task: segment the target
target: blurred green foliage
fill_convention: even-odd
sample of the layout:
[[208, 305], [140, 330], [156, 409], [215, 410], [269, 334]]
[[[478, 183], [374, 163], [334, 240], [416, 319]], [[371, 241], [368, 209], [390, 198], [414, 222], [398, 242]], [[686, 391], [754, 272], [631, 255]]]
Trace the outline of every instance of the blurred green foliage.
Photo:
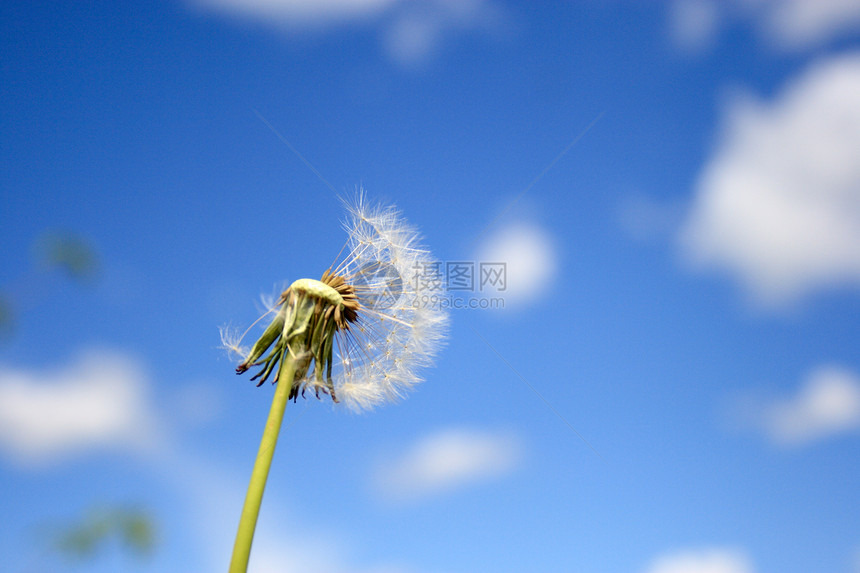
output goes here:
[[96, 277], [100, 270], [100, 262], [96, 252], [90, 244], [80, 236], [70, 232], [62, 231], [50, 231], [42, 235], [35, 244], [37, 259], [48, 269], [59, 269], [72, 279], [81, 280], [90, 280]]
[[155, 526], [150, 516], [144, 510], [124, 508], [105, 508], [92, 511], [83, 519], [62, 529], [55, 539], [55, 547], [61, 554], [75, 558], [92, 558], [106, 545], [114, 539], [118, 539], [122, 547], [137, 556], [146, 557], [153, 553], [156, 543]]
[[74, 233], [65, 231], [46, 231], [33, 243], [32, 252], [35, 259], [35, 266], [40, 272], [24, 272], [8, 284], [3, 285], [3, 290], [0, 294], [0, 341], [11, 336], [15, 328], [17, 315], [26, 314], [22, 309], [37, 303], [41, 293], [44, 297], [43, 288], [48, 282], [44, 273], [58, 270], [72, 280], [80, 282], [91, 282], [98, 278], [101, 270], [101, 265], [97, 251], [82, 237]]
[[0, 292], [0, 340], [10, 334], [14, 328], [14, 315], [11, 305], [3, 294]]
[[[144, 510], [125, 507], [111, 506], [91, 510], [85, 517], [71, 524], [50, 528], [54, 531], [48, 535], [50, 547], [64, 557], [85, 560], [92, 560], [111, 543], [118, 542], [121, 548], [138, 557], [147, 557], [154, 552], [156, 545], [156, 530], [153, 519]], [[45, 233], [34, 243], [32, 253], [40, 270], [50, 272], [58, 269], [73, 281], [91, 281], [99, 276], [101, 265], [97, 252], [85, 239], [73, 233], [61, 231], [50, 231]], [[0, 339], [12, 333], [16, 318], [16, 310], [20, 310], [22, 293], [30, 294], [39, 290], [35, 287], [46, 280], [42, 274], [24, 273], [19, 280], [13, 282], [9, 294], [0, 291]]]

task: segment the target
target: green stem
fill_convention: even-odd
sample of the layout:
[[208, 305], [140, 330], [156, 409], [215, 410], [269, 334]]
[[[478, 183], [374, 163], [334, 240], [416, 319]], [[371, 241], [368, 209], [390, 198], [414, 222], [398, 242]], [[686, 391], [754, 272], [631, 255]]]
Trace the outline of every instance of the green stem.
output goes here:
[[246, 573], [255, 529], [269, 471], [287, 403], [289, 398], [295, 372], [295, 364], [289, 352], [285, 352], [272, 404], [252, 473], [241, 516], [232, 556], [229, 573]]

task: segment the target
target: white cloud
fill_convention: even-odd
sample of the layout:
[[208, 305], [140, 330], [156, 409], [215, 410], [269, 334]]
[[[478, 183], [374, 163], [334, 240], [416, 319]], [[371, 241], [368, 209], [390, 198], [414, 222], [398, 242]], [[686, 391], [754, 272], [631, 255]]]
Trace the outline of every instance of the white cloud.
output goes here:
[[682, 211], [678, 203], [660, 200], [641, 194], [631, 194], [622, 198], [618, 205], [617, 214], [618, 224], [625, 233], [633, 239], [639, 241], [646, 241], [660, 239], [672, 236], [677, 232], [682, 216]]
[[504, 19], [500, 8], [488, 0], [434, 0], [429, 2], [414, 4], [397, 15], [383, 33], [383, 44], [390, 58], [404, 65], [410, 66], [421, 63], [436, 54], [445, 41], [449, 40], [452, 35], [473, 30], [490, 30], [497, 29]]
[[785, 52], [807, 50], [860, 31], [860, 4], [855, 0], [735, 0], [731, 2], [712, 0], [676, 0], [669, 5], [668, 15], [668, 27], [670, 38], [678, 48], [687, 52], [698, 52], [710, 46], [715, 40], [721, 26], [742, 22], [751, 24], [770, 47]]
[[376, 475], [376, 485], [384, 497], [394, 500], [406, 500], [426, 497], [507, 474], [517, 466], [521, 457], [520, 443], [514, 436], [463, 429], [447, 429], [427, 436], [413, 444], [409, 450], [398, 459], [382, 464]]
[[[344, 534], [331, 526], [324, 529], [317, 525], [293, 525], [285, 527], [283, 517], [277, 520], [262, 519], [258, 526], [249, 563], [249, 570], [258, 573], [417, 573], [418, 570], [405, 564], [384, 562], [372, 564], [366, 564], [354, 554], [358, 553]], [[232, 540], [226, 540], [228, 546], [232, 546]], [[217, 565], [223, 566], [224, 560]], [[282, 506], [281, 515], [285, 514]], [[286, 514], [295, 519], [294, 515]]]
[[388, 9], [403, 0], [191, 0], [192, 4], [202, 8], [279, 25], [326, 25], [361, 18], [377, 17]]
[[842, 433], [860, 429], [860, 377], [844, 368], [830, 366], [818, 368], [810, 374], [795, 396], [776, 400], [764, 406], [761, 410], [761, 423], [768, 437], [780, 445], [794, 446], [801, 445]]
[[199, 381], [174, 386], [172, 392], [162, 400], [161, 410], [164, 416], [175, 422], [180, 422], [189, 427], [203, 427], [216, 421], [227, 410], [222, 390], [218, 383]]
[[336, 540], [329, 538], [321, 531], [316, 532], [317, 538], [313, 537], [306, 532], [299, 533], [283, 527], [277, 527], [278, 523], [259, 523], [260, 535], [255, 536], [253, 549], [249, 563], [249, 569], [259, 573], [329, 573], [335, 571], [347, 571], [356, 569], [344, 565]]
[[[196, 571], [221, 571], [230, 561], [238, 522], [248, 485], [251, 469], [250, 465], [230, 463], [226, 464], [201, 457], [199, 452], [166, 447], [154, 460], [164, 479], [176, 489], [185, 505], [175, 508], [187, 512], [181, 526], [191, 532], [191, 541], [186, 548], [186, 554], [197, 562]], [[296, 495], [296, 488], [284, 484], [284, 480], [270, 475], [254, 538], [248, 570], [261, 573], [278, 572], [328, 573], [346, 571], [363, 572], [361, 568], [347, 566], [343, 559], [347, 536], [334, 525], [323, 527], [296, 514], [289, 501]], [[259, 442], [249, 442], [249, 451], [255, 452]], [[276, 455], [287, 453], [279, 450]]]
[[157, 441], [159, 432], [147, 393], [148, 382], [140, 365], [128, 356], [117, 352], [91, 351], [80, 355], [77, 360], [58, 369], [22, 369], [0, 365], [0, 449], [21, 465], [41, 465], [91, 448], [127, 446], [136, 449], [152, 447]]
[[[273, 474], [269, 478], [250, 557], [249, 570], [259, 573], [414, 573], [418, 570], [407, 565], [385, 561], [375, 562], [362, 549], [367, 538], [373, 536], [373, 532], [344, 530], [336, 523], [305, 516], [296, 510], [294, 501], [304, 490], [295, 488], [295, 483]], [[186, 504], [187, 519], [183, 526], [192, 533], [193, 544], [186, 547], [186, 553], [197, 560], [196, 571], [221, 571], [230, 560], [238, 522], [252, 467], [243, 465], [237, 470], [237, 465], [205, 460], [193, 452], [168, 451], [161, 463], [165, 478], [175, 486]], [[259, 443], [249, 443], [255, 449]], [[276, 456], [286, 453], [279, 450]]]
[[735, 275], [759, 302], [769, 305], [785, 304], [821, 288], [847, 284], [860, 287], [860, 161], [856, 161], [860, 143], [860, 54], [856, 53], [820, 62], [790, 85], [770, 104], [736, 96], [727, 109], [721, 142], [699, 178], [695, 197], [681, 236], [682, 245], [692, 262], [700, 266], [724, 269]]
[[675, 552], [656, 558], [647, 570], [647, 573], [753, 573], [753, 568], [750, 561], [741, 551], [723, 548], [710, 548], [698, 550], [687, 550]]
[[700, 52], [710, 47], [714, 42], [719, 31], [721, 16], [718, 5], [713, 0], [675, 0], [669, 6], [669, 29], [670, 37], [675, 46], [684, 51], [691, 53]]
[[388, 27], [383, 36], [383, 44], [390, 58], [404, 65], [412, 65], [420, 63], [436, 52], [441, 39], [443, 27], [437, 18], [416, 13], [408, 13], [400, 16]]
[[537, 225], [522, 223], [516, 223], [505, 226], [489, 236], [479, 248], [477, 258], [478, 262], [493, 263], [505, 263], [506, 289], [499, 292], [484, 292], [488, 296], [503, 296], [506, 306], [512, 304], [517, 305], [532, 301], [552, 288], [557, 266], [557, 255], [552, 239], [546, 231]]
[[760, 24], [763, 33], [777, 48], [788, 50], [796, 50], [808, 48], [824, 43], [835, 37], [860, 29], [860, 2], [854, 0], [744, 0], [752, 9]]
[[411, 2], [407, 0], [188, 0], [189, 4], [198, 8], [236, 17], [287, 30], [320, 30], [339, 25], [358, 24], [378, 26], [381, 45], [388, 57], [399, 64], [410, 66], [421, 63], [436, 54], [443, 44], [459, 34], [474, 31], [497, 31], [505, 20], [503, 10], [492, 0], [429, 0], [422, 2]]

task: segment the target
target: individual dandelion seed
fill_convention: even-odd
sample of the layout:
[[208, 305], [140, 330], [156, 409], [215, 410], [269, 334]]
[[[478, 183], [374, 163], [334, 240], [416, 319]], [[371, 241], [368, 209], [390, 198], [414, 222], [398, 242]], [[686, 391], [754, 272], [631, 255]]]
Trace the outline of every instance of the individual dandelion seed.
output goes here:
[[271, 315], [271, 321], [249, 351], [242, 348], [242, 336], [222, 328], [222, 345], [243, 357], [235, 371], [239, 374], [258, 367], [252, 378], [259, 386], [269, 379], [277, 386], [244, 503], [229, 573], [245, 573], [263, 493], [287, 402], [311, 389], [318, 399], [321, 393], [360, 411], [401, 397], [420, 381], [419, 370], [430, 364], [443, 339], [448, 318], [435, 294], [439, 288], [438, 265], [421, 245], [416, 230], [408, 225], [394, 207], [370, 206], [360, 191], [353, 202], [346, 203], [348, 217], [344, 224], [349, 239], [339, 255], [319, 280], [304, 278], [294, 281], [258, 321]]
[[384, 402], [400, 398], [421, 379], [417, 371], [430, 363], [444, 336], [447, 316], [429, 293], [428, 285], [438, 284], [438, 265], [420, 244], [418, 233], [405, 222], [394, 207], [371, 206], [360, 192], [352, 203], [346, 203], [349, 219], [343, 224], [349, 238], [342, 252], [348, 253], [323, 273], [321, 279], [300, 279], [292, 283], [269, 310], [271, 322], [249, 351], [241, 350], [241, 340], [222, 330], [223, 346], [241, 353], [244, 357], [236, 369], [238, 374], [260, 367], [252, 378], [260, 385], [270, 379], [274, 384], [282, 381], [287, 356], [296, 364], [288, 399], [295, 400], [310, 388], [318, 399], [321, 393], [356, 410], [366, 410]]

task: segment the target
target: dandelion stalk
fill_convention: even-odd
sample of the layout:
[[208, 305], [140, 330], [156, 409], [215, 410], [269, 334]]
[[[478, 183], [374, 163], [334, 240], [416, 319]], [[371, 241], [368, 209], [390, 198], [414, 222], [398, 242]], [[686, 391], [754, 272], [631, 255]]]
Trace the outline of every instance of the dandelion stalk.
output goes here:
[[230, 565], [229, 573], [245, 573], [249, 562], [250, 552], [263, 495], [286, 407], [290, 394], [295, 371], [295, 361], [288, 355], [284, 362], [281, 382], [277, 386], [252, 473], [239, 524]]

